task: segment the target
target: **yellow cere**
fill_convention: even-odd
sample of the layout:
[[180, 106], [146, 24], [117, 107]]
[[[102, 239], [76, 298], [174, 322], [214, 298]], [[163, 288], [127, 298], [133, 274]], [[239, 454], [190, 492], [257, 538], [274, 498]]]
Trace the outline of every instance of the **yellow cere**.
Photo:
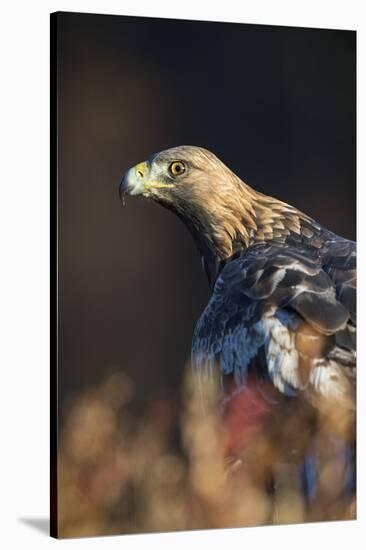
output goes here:
[[136, 174], [142, 176], [143, 178], [146, 174], [147, 170], [147, 163], [145, 162], [141, 162], [135, 166], [135, 170]]
[[146, 183], [144, 183], [144, 191], [146, 191], [152, 188], [157, 189], [167, 188], [171, 188], [174, 187], [174, 184], [169, 184], [160, 182], [156, 180], [149, 180], [147, 176], [148, 169], [147, 162], [141, 162], [135, 166], [135, 172], [136, 176], [140, 178], [145, 178], [146, 176]]

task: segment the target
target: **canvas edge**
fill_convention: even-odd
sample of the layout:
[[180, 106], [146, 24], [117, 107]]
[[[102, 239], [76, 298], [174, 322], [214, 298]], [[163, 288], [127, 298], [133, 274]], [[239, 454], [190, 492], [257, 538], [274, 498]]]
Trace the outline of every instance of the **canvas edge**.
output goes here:
[[58, 62], [58, 13], [50, 13], [50, 20], [50, 533], [51, 537], [58, 538], [58, 465], [57, 461], [58, 451], [58, 278], [57, 274], [58, 270], [58, 184], [57, 171], [58, 141], [57, 137], [58, 129], [58, 118], [57, 114], [58, 106]]

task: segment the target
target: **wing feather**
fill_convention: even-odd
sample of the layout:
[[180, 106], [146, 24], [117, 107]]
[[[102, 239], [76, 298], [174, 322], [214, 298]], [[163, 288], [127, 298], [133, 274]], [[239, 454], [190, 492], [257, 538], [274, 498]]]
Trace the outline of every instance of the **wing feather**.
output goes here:
[[[320, 394], [342, 393], [349, 392], [349, 371], [355, 368], [355, 257], [354, 242], [339, 240], [331, 241], [322, 258], [318, 251], [311, 254], [308, 249], [299, 247], [293, 248], [270, 244], [262, 244], [252, 247], [243, 255], [231, 261], [225, 266], [216, 282], [211, 298], [196, 327], [193, 338], [192, 353], [195, 366], [203, 372], [212, 372], [215, 365], [219, 365], [223, 377], [231, 376], [238, 385], [245, 384], [250, 374], [264, 373], [281, 393], [294, 396], [298, 391], [310, 389]], [[264, 362], [255, 373], [253, 365], [258, 363], [258, 357], [262, 357]]]

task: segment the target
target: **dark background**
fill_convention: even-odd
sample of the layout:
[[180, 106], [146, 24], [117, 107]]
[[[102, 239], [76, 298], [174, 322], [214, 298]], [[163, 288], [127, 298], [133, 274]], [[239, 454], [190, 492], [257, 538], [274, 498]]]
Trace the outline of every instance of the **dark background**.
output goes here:
[[113, 369], [125, 370], [136, 383], [136, 397], [141, 401], [162, 393], [178, 391], [185, 363], [189, 357], [192, 329], [208, 298], [208, 289], [191, 236], [180, 221], [160, 206], [132, 197], [123, 209], [118, 197], [119, 180], [127, 168], [159, 150], [182, 144], [200, 145], [213, 151], [235, 172], [255, 188], [293, 204], [339, 234], [355, 240], [355, 73], [356, 33], [348, 31], [325, 30], [61, 13], [57, 21], [58, 67], [59, 335], [59, 395], [62, 413], [70, 395], [101, 380]]

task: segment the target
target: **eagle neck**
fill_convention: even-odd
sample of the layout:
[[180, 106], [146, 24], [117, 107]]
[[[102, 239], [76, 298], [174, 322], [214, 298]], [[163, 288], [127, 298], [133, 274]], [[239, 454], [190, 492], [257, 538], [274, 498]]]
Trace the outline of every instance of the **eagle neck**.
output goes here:
[[288, 237], [292, 234], [301, 235], [302, 224], [314, 222], [310, 218], [293, 207], [274, 198], [257, 192], [231, 172], [225, 184], [217, 187], [214, 194], [205, 196], [205, 200], [187, 203], [181, 202], [170, 202], [162, 205], [174, 212], [184, 223], [192, 235], [201, 256], [203, 265], [211, 288], [221, 271], [228, 262], [242, 254], [250, 247], [259, 243], [273, 242], [279, 245], [285, 244]]

